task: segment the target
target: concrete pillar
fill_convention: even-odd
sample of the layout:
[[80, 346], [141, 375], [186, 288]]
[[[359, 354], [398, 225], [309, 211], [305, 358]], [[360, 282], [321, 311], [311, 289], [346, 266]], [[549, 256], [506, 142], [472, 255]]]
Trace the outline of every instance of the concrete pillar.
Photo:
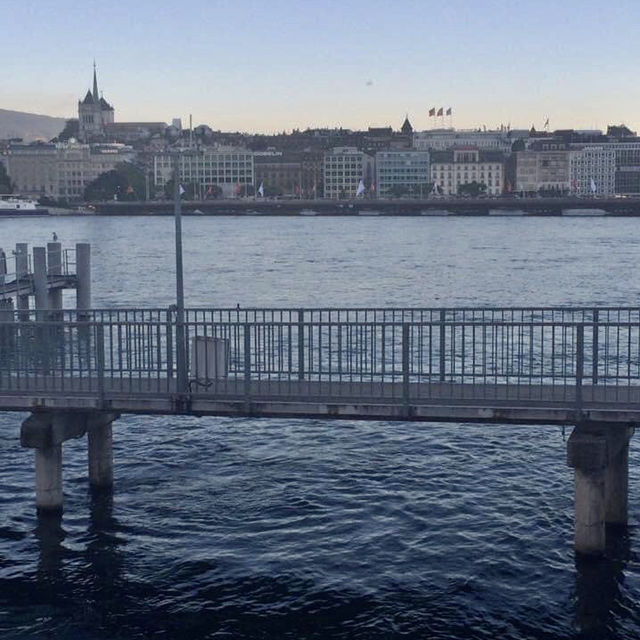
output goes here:
[[88, 438], [88, 459], [89, 481], [91, 486], [95, 488], [107, 488], [113, 486], [113, 459], [112, 436], [112, 423], [103, 420], [88, 424], [87, 432]]
[[47, 270], [46, 261], [46, 251], [44, 247], [34, 247], [33, 252], [33, 271], [35, 294], [35, 304], [37, 312], [37, 319], [41, 321], [46, 319], [46, 311], [49, 305], [48, 298]]
[[602, 432], [584, 425], [577, 425], [573, 431], [567, 443], [567, 459], [569, 466], [574, 467], [575, 502], [574, 548], [576, 552], [587, 554], [602, 554], [605, 548], [605, 488], [604, 476], [607, 455], [606, 438]]
[[[24, 282], [27, 280], [29, 268], [28, 267], [28, 247], [27, 243], [16, 243], [16, 277], [19, 282]], [[22, 294], [17, 296], [16, 305], [18, 310], [25, 311], [29, 311], [29, 295]], [[20, 314], [20, 319], [24, 321], [28, 320], [28, 313], [24, 314]]]
[[577, 553], [600, 554], [605, 550], [606, 524], [627, 525], [628, 487], [628, 446], [633, 429], [624, 424], [608, 423], [584, 423], [576, 426], [569, 439], [567, 446], [567, 456], [568, 464], [575, 469], [575, 549]]
[[607, 433], [607, 450], [608, 456], [605, 474], [605, 520], [606, 524], [626, 526], [628, 518], [628, 461], [629, 441], [634, 430], [624, 425], [617, 427], [612, 426]]
[[80, 310], [91, 309], [91, 263], [90, 244], [86, 243], [76, 243], [76, 265], [77, 287], [77, 298], [76, 307]]
[[62, 473], [62, 445], [56, 445], [35, 449], [36, 491], [36, 505], [38, 512], [61, 512], [63, 508]]
[[[58, 276], [62, 274], [62, 245], [58, 242], [52, 242], [47, 244], [47, 253], [48, 275]], [[48, 305], [51, 310], [62, 310], [62, 289], [51, 289], [48, 294]], [[60, 319], [61, 314], [53, 312], [51, 315], [51, 319]]]

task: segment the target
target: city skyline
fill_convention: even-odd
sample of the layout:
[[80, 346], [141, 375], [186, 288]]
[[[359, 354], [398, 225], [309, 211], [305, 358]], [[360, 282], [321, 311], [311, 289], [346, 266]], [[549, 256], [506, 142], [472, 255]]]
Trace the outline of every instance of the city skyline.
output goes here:
[[91, 1], [79, 7], [67, 0], [43, 7], [39, 3], [9, 0], [6, 10], [12, 28], [7, 32], [7, 44], [20, 53], [12, 63], [12, 79], [0, 87], [0, 108], [74, 118], [78, 101], [90, 86], [94, 58], [105, 98], [116, 107], [116, 121], [159, 120], [169, 123], [174, 116], [218, 129], [269, 133], [296, 128], [392, 126], [398, 129], [406, 113], [417, 130], [427, 129], [442, 121], [427, 117], [429, 108], [453, 108], [453, 125], [459, 128], [495, 127], [510, 124], [515, 128], [543, 127], [548, 117], [552, 128], [606, 128], [607, 124], [623, 123], [638, 130], [640, 119], [633, 106], [640, 97], [640, 89], [631, 82], [634, 54], [640, 53], [634, 32], [635, 17], [640, 17], [640, 6], [626, 0], [615, 1], [606, 14], [596, 2], [567, 2], [560, 7], [546, 0], [537, 3], [486, 1], [468, 7], [460, 0], [424, 9], [424, 3], [406, 0], [392, 7], [378, 1], [325, 2], [321, 10], [283, 0], [272, 3], [267, 13], [259, 3], [193, 0], [180, 6], [143, 0], [134, 6], [106, 6]]

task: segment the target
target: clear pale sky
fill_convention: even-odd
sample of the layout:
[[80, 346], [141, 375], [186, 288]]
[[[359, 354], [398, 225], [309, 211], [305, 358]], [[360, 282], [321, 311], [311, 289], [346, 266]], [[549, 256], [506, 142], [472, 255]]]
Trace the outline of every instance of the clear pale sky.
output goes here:
[[407, 112], [416, 129], [430, 128], [434, 121], [426, 116], [430, 107], [452, 107], [457, 128], [511, 123], [512, 127], [542, 127], [547, 116], [552, 128], [603, 128], [609, 123], [623, 123], [640, 130], [638, 63], [640, 59], [640, 0], [394, 0], [255, 1], [251, 0], [110, 0], [2, 0], [2, 70], [0, 74], [0, 108], [69, 117], [77, 115], [77, 102], [91, 85], [93, 58], [97, 61], [99, 86], [116, 110], [116, 121], [146, 120], [170, 122], [172, 116], [210, 125], [215, 129], [270, 132], [310, 126], [342, 126], [350, 128], [389, 125], [398, 128]]

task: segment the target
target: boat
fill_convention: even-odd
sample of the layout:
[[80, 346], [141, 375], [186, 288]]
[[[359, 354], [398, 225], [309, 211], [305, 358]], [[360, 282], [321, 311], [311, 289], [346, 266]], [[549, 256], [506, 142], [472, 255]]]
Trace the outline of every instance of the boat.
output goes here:
[[608, 215], [606, 211], [602, 209], [592, 208], [587, 208], [585, 209], [564, 209], [562, 212], [562, 216], [569, 217], [596, 217]]
[[27, 215], [48, 215], [49, 213], [48, 209], [40, 207], [36, 201], [14, 195], [0, 195], [0, 216]]

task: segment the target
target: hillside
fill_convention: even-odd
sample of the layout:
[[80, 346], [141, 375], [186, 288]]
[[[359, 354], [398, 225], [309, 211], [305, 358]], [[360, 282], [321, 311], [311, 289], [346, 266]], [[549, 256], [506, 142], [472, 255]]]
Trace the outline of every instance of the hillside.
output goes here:
[[27, 142], [38, 140], [43, 140], [47, 141], [56, 136], [61, 132], [65, 124], [65, 119], [16, 111], [0, 109], [0, 139], [15, 138], [22, 138]]

